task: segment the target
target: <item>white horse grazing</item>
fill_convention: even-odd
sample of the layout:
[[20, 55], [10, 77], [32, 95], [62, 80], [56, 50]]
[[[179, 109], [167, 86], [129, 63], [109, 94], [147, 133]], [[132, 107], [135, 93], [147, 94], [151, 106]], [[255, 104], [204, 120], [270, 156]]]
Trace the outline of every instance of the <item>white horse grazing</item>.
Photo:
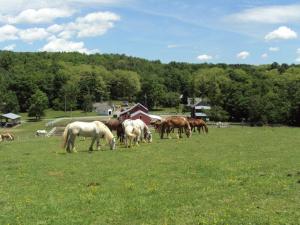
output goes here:
[[92, 137], [92, 141], [90, 146], [88, 151], [92, 151], [93, 149], [94, 142], [97, 141], [97, 150], [101, 149], [100, 148], [100, 138], [105, 138], [108, 143], [109, 143], [111, 151], [112, 150], [114, 150], [116, 141], [115, 138], [112, 133], [106, 125], [99, 121], [95, 121], [93, 122], [74, 122], [67, 125], [64, 131], [63, 136], [64, 141], [63, 148], [66, 148], [66, 151], [70, 153], [71, 151], [75, 151], [74, 146], [76, 136], [91, 137]]
[[37, 130], [36, 132], [36, 136], [46, 136], [47, 135], [47, 131], [45, 130]]
[[127, 125], [125, 128], [124, 132], [125, 134], [124, 136], [125, 140], [125, 144], [127, 148], [130, 147], [131, 147], [133, 141], [135, 145], [138, 145], [138, 138], [141, 134], [141, 131], [139, 127], [136, 127], [131, 125]]
[[136, 127], [140, 129], [141, 133], [138, 138], [138, 141], [144, 141], [146, 139], [149, 143], [152, 142], [152, 134], [150, 130], [146, 124], [140, 119], [133, 120], [129, 119], [126, 119], [122, 124], [124, 130], [125, 132], [125, 128], [129, 125]]

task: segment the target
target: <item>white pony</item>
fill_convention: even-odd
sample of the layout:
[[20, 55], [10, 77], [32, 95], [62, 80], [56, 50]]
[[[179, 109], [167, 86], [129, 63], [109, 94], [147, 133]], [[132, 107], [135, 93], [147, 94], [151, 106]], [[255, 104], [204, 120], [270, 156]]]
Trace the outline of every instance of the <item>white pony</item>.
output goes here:
[[47, 131], [45, 130], [37, 130], [36, 132], [36, 136], [46, 136], [47, 135]]
[[114, 150], [116, 141], [115, 138], [112, 133], [106, 125], [99, 121], [95, 121], [91, 122], [73, 122], [67, 125], [64, 131], [63, 136], [64, 142], [62, 147], [67, 149], [65, 150], [70, 153], [71, 151], [75, 151], [74, 146], [76, 136], [91, 137], [92, 137], [92, 141], [90, 146], [88, 151], [92, 151], [93, 149], [94, 142], [97, 141], [97, 150], [101, 149], [100, 148], [100, 138], [105, 138], [108, 143], [109, 143], [111, 151], [112, 150]]
[[136, 138], [138, 138], [138, 142], [140, 141], [144, 141], [146, 139], [149, 143], [152, 142], [152, 135], [150, 130], [146, 124], [140, 119], [133, 120], [129, 119], [126, 119], [122, 124], [124, 131], [127, 126], [130, 125], [132, 126], [140, 129], [140, 133], [142, 133]]
[[125, 127], [124, 134], [125, 132], [124, 138], [125, 136], [125, 144], [127, 148], [130, 147], [131, 147], [133, 141], [135, 145], [138, 145], [138, 138], [141, 134], [141, 132], [140, 128], [132, 126], [133, 125], [128, 125]]

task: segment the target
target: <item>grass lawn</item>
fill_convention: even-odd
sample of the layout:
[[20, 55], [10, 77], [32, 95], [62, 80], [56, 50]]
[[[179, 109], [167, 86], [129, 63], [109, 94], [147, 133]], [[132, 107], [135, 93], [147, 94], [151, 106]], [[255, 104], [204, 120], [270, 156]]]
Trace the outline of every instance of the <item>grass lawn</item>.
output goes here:
[[[15, 142], [0, 142], [0, 224], [131, 224], [286, 224], [300, 224], [300, 128], [267, 128], [233, 127], [223, 129], [211, 128], [208, 135], [194, 135], [189, 139], [166, 139], [162, 140], [155, 136], [152, 144], [146, 144], [130, 149], [120, 147], [115, 151], [110, 151], [108, 146], [103, 146], [101, 151], [87, 152], [90, 140], [81, 141], [76, 139], [78, 154], [66, 154], [60, 147], [61, 139], [56, 137], [46, 138], [25, 138]], [[16, 134], [24, 135], [39, 124], [27, 123], [17, 129], [24, 131], [15, 131]]]

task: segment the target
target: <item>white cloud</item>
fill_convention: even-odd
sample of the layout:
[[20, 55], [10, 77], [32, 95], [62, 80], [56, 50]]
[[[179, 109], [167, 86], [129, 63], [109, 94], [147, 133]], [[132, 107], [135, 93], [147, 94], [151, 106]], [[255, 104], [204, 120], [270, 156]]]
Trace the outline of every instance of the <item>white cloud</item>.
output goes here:
[[280, 50], [280, 48], [278, 47], [271, 47], [270, 46], [269, 51], [274, 52], [276, 52]]
[[293, 22], [299, 22], [300, 20], [300, 4], [294, 4], [292, 5], [279, 5], [269, 6], [257, 7], [249, 9], [247, 9], [239, 13], [233, 14], [227, 17], [228, 19], [238, 23], [253, 22], [258, 23], [275, 24], [279, 24]]
[[31, 28], [24, 30], [20, 30], [19, 33], [20, 39], [21, 39], [26, 42], [31, 43], [34, 41], [46, 39], [48, 36], [49, 38], [49, 33], [43, 28]]
[[62, 31], [62, 32], [58, 34], [58, 37], [64, 39], [71, 39], [75, 34], [75, 32], [73, 31], [67, 30], [66, 30]]
[[54, 24], [50, 26], [47, 28], [47, 30], [48, 32], [53, 33], [61, 32], [64, 28], [62, 25]]
[[127, 4], [131, 2], [131, 0], [63, 0], [65, 1], [59, 0], [33, 0], [29, 1], [21, 0], [0, 0], [0, 13], [6, 13], [15, 14], [28, 9], [35, 9], [37, 10], [43, 8], [72, 8], [76, 9], [79, 8], [79, 9], [85, 6], [91, 6], [112, 5], [116, 5]]
[[269, 41], [271, 40], [282, 39], [286, 40], [291, 39], [296, 39], [298, 36], [296, 32], [289, 28], [285, 26], [282, 26], [277, 29], [269, 33], [265, 36], [265, 40]]
[[6, 46], [2, 49], [8, 51], [13, 51], [15, 49], [16, 45], [17, 44], [12, 44], [7, 46]]
[[55, 24], [47, 28], [47, 31], [54, 33], [60, 32], [58, 35], [59, 38], [66, 39], [70, 39], [76, 36], [79, 38], [89, 37], [100, 36], [106, 33], [110, 29], [114, 27], [114, 22], [120, 20], [120, 16], [114, 13], [110, 12], [94, 12], [87, 15], [83, 17], [79, 17], [73, 22], [68, 23], [59, 25]]
[[203, 61], [208, 61], [212, 59], [213, 59], [213, 57], [209, 55], [205, 54], [201, 55], [200, 54], [197, 58], [198, 60]]
[[75, 22], [73, 23], [68, 24], [67, 29], [77, 31], [77, 36], [81, 38], [82, 37], [90, 37], [99, 36], [105, 34], [109, 29], [113, 28], [114, 24], [113, 22], [120, 20], [120, 16], [116, 14], [111, 12], [94, 12], [96, 13], [92, 13], [85, 15], [87, 16], [77, 18]]
[[250, 55], [250, 53], [246, 51], [243, 51], [239, 53], [235, 56], [240, 59], [245, 59], [249, 57]]
[[268, 58], [268, 54], [267, 53], [263, 53], [261, 56], [261, 58], [265, 59]]
[[0, 28], [0, 42], [3, 41], [10, 40], [14, 40], [18, 39], [17, 35], [18, 33], [18, 29], [15, 27], [11, 25], [5, 25], [1, 27]]
[[42, 8], [37, 10], [33, 9], [27, 9], [21, 12], [16, 16], [11, 16], [5, 15], [7, 16], [2, 16], [1, 20], [7, 23], [12, 24], [20, 24], [18, 23], [27, 24], [33, 24], [50, 23], [54, 20], [58, 18], [70, 17], [74, 12], [74, 11], [69, 9], [53, 8]]
[[89, 54], [94, 53], [99, 51], [96, 49], [92, 50], [88, 50], [84, 45], [84, 42], [75, 42], [64, 40], [65, 39], [55, 38], [53, 35], [50, 39], [49, 37], [49, 42], [44, 46], [40, 50], [40, 51], [57, 52], [77, 52]]

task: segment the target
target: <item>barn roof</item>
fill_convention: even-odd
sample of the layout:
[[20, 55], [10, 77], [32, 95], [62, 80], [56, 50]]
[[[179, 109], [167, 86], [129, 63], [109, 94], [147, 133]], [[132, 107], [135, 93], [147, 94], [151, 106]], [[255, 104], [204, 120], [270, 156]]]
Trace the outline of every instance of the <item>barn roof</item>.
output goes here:
[[8, 119], [10, 119], [14, 120], [20, 118], [22, 117], [13, 113], [6, 113], [8, 114], [4, 114], [0, 116]]
[[130, 108], [126, 110], [121, 112], [120, 115], [122, 115], [130, 111], [135, 108], [135, 107], [140, 106], [146, 110], [147, 112], [148, 110], [148, 108], [147, 108], [141, 104], [139, 103], [136, 104]]
[[131, 114], [131, 116], [134, 116], [140, 114], [140, 113], [149, 117], [151, 116], [143, 111], [139, 110], [140, 111], [137, 111]]

